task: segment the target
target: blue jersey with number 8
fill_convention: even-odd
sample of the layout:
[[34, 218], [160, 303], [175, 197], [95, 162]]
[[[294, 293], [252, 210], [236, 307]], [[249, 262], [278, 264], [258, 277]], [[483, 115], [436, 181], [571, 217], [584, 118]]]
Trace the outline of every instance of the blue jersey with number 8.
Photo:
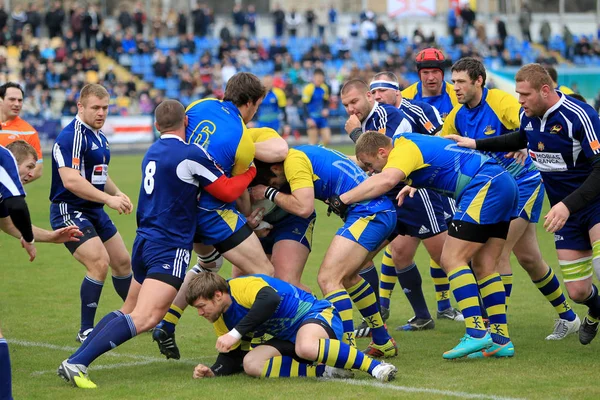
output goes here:
[[216, 181], [223, 173], [204, 149], [197, 145], [189, 145], [175, 135], [162, 135], [160, 139], [150, 147], [144, 157], [142, 164], [142, 181], [137, 210], [137, 234], [150, 241], [173, 247], [186, 248], [191, 248], [196, 225], [197, 200], [200, 189]]

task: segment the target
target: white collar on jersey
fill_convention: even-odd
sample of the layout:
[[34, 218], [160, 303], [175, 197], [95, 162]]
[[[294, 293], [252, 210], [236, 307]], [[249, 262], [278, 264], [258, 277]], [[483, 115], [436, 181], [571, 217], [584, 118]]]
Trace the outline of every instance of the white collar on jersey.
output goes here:
[[362, 128], [363, 132], [366, 132], [366, 124], [369, 119], [374, 113], [379, 104], [379, 103], [375, 101], [373, 106], [368, 116], [363, 120], [362, 124]]
[[545, 122], [550, 114], [561, 106], [564, 102], [565, 98], [564, 94], [557, 92], [559, 96], [559, 100], [551, 107], [546, 111], [542, 118], [543, 123], [545, 124]]
[[160, 136], [160, 139], [176, 139], [180, 141], [185, 143], [185, 141], [180, 137], [176, 135], [172, 134], [164, 134]]
[[77, 119], [80, 123], [93, 132], [94, 132], [98, 137], [101, 131], [102, 130], [97, 130], [93, 128], [89, 125], [84, 122], [79, 116], [78, 114], [75, 119]]

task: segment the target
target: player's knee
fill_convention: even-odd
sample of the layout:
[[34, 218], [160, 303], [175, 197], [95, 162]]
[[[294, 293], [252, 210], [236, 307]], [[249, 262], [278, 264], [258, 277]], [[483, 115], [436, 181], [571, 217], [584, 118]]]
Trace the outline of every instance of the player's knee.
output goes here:
[[339, 277], [332, 274], [327, 271], [323, 271], [321, 268], [317, 277], [317, 282], [323, 294], [326, 294], [339, 289], [343, 288], [342, 280]]
[[115, 260], [111, 262], [111, 267], [114, 272], [119, 276], [125, 276], [131, 272], [131, 260], [128, 253], [118, 256]]
[[164, 316], [164, 313], [157, 312], [160, 310], [140, 310], [139, 308], [135, 308], [131, 314], [131, 317], [134, 323], [136, 330], [138, 334], [145, 332], [156, 326], [160, 322]]
[[89, 272], [98, 277], [105, 277], [107, 273], [109, 266], [110, 258], [109, 260], [108, 254], [100, 252], [100, 254], [97, 254], [93, 257], [85, 261], [85, 265]]
[[261, 377], [262, 371], [266, 360], [262, 360], [252, 355], [252, 352], [250, 352], [243, 358], [243, 364], [244, 372], [248, 375], [254, 377]]
[[530, 271], [534, 270], [540, 266], [546, 268], [543, 262], [541, 254], [538, 252], [529, 253], [531, 252], [524, 252], [526, 253], [516, 255], [517, 259], [519, 263], [526, 271]]
[[573, 285], [574, 281], [566, 284], [567, 291], [569, 296], [574, 302], [578, 303], [582, 303], [588, 299], [591, 293], [591, 289], [590, 289], [589, 285]]
[[298, 357], [307, 360], [316, 360], [318, 355], [318, 347], [312, 345], [306, 341], [297, 341], [295, 345], [295, 351]]

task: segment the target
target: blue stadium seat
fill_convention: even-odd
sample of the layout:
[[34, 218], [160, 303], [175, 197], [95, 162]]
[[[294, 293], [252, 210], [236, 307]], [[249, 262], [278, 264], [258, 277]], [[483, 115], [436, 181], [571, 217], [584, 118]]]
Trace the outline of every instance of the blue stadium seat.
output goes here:
[[162, 90], [165, 90], [167, 86], [167, 82], [165, 78], [160, 77], [156, 77], [154, 80], [154, 88]]

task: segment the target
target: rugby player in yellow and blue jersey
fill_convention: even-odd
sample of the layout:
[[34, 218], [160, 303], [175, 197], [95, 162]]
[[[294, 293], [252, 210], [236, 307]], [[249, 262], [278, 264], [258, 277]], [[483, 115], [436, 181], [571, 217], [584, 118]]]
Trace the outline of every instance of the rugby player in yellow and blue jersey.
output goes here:
[[524, 111], [521, 115], [519, 131], [498, 137], [475, 140], [458, 136], [453, 136], [460, 146], [480, 149], [486, 151], [513, 151], [527, 147], [530, 157], [542, 175], [551, 207], [545, 218], [544, 228], [554, 234], [555, 246], [564, 281], [570, 298], [574, 301], [588, 306], [588, 312], [579, 329], [579, 341], [586, 346], [596, 337], [600, 320], [600, 297], [592, 279], [594, 267], [598, 273], [600, 269], [600, 144], [599, 136], [600, 124], [597, 112], [590, 106], [554, 90], [551, 78], [540, 64], [527, 64], [516, 73], [516, 91]]
[[[265, 94], [263, 85], [257, 77], [250, 73], [240, 72], [232, 77], [227, 83], [223, 102], [216, 99], [203, 99], [190, 104], [186, 110], [188, 125], [186, 129], [186, 141], [203, 146], [228, 178], [245, 172], [252, 163], [255, 155], [255, 147], [251, 137], [244, 123], [251, 121]], [[258, 239], [249, 226], [243, 214], [237, 211], [234, 198], [228, 203], [217, 199], [208, 193], [203, 193], [198, 202], [197, 228], [194, 243], [201, 243], [214, 246], [219, 253], [242, 270], [245, 274], [256, 273], [273, 274], [273, 267], [262, 250]]]
[[416, 100], [425, 102], [435, 107], [444, 119], [452, 109], [458, 102], [452, 85], [444, 80], [444, 69], [449, 65], [443, 54], [440, 50], [433, 48], [426, 48], [418, 53], [415, 60], [417, 69], [419, 76], [419, 81], [405, 89], [401, 93], [403, 98], [410, 100]]
[[[459, 358], [491, 348], [490, 353], [514, 354], [514, 348], [509, 337], [505, 308], [505, 292], [499, 275], [496, 271], [497, 263], [507, 236], [511, 219], [515, 217], [518, 201], [518, 192], [516, 183], [510, 175], [492, 159], [477, 151], [466, 151], [445, 138], [410, 133], [396, 136], [392, 139], [375, 132], [367, 132], [360, 137], [356, 145], [356, 157], [371, 171], [377, 173], [353, 189], [330, 201], [330, 206], [337, 214], [344, 215], [349, 205], [379, 196], [402, 182], [415, 187], [405, 186], [398, 195], [400, 206], [407, 194], [414, 195], [416, 188], [429, 188], [456, 199], [458, 207], [450, 224], [441, 257], [441, 265], [448, 275], [453, 293], [465, 320], [466, 333], [457, 346], [442, 355], [447, 359]], [[478, 301], [478, 287], [476, 278], [468, 265], [469, 260], [478, 279], [483, 301], [490, 319], [491, 335], [484, 326]]]
[[[513, 251], [520, 264], [528, 273], [532, 281], [555, 309], [558, 315], [553, 333], [545, 338], [549, 340], [560, 340], [579, 329], [580, 321], [563, 294], [558, 279], [543, 258], [537, 241], [536, 228], [542, 209], [545, 192], [540, 173], [533, 164], [530, 157], [526, 157], [523, 165], [513, 157], [508, 158], [506, 152], [484, 152], [493, 158], [515, 178], [519, 191], [518, 217], [511, 222], [511, 228], [498, 267], [505, 289], [508, 306], [512, 288], [513, 276], [510, 263], [510, 256]], [[467, 57], [456, 62], [452, 67], [452, 79], [457, 97], [461, 104], [453, 109], [445, 120], [441, 136], [456, 134], [474, 139], [480, 139], [502, 135], [517, 131], [520, 125], [520, 104], [513, 96], [498, 89], [485, 89], [486, 73], [483, 63], [473, 58]]]
[[[330, 377], [347, 378], [353, 375], [348, 369], [356, 369], [366, 372], [382, 382], [394, 380], [397, 368], [391, 364], [374, 360], [341, 340], [343, 336], [342, 322], [338, 312], [328, 300], [319, 300], [314, 296], [278, 279], [262, 275], [253, 275], [227, 280], [209, 271], [197, 275], [191, 280], [186, 295], [188, 303], [197, 308], [199, 315], [211, 322], [218, 337], [216, 344], [219, 355], [214, 365], [210, 368], [200, 363], [194, 370], [194, 379], [227, 375], [243, 371], [252, 376], [266, 378], [299, 377]], [[241, 342], [244, 338], [259, 337], [268, 334], [274, 337], [250, 351], [243, 351]]]
[[329, 142], [331, 137], [331, 132], [328, 123], [329, 110], [328, 107], [330, 95], [330, 90], [325, 81], [325, 74], [323, 70], [319, 69], [315, 69], [313, 76], [313, 81], [305, 86], [302, 92], [302, 102], [304, 106], [304, 115], [307, 127], [307, 132], [310, 144], [317, 144], [319, 141], [320, 134], [322, 144], [326, 146]]
[[273, 78], [271, 75], [267, 75], [262, 78], [262, 82], [265, 87], [266, 92], [265, 96], [256, 113], [256, 127], [261, 128], [265, 127], [270, 128], [280, 133], [281, 121], [283, 120], [285, 132], [289, 134], [289, 128], [286, 109], [287, 99], [284, 91], [280, 88], [273, 86]]
[[[354, 332], [352, 318], [352, 299], [371, 328], [373, 342], [365, 351], [368, 355], [389, 357], [397, 355], [397, 347], [384, 326], [378, 307], [374, 289], [358, 274], [363, 264], [370, 261], [394, 231], [396, 220], [396, 214], [392, 202], [383, 195], [377, 198], [354, 205], [345, 217], [344, 224], [336, 233], [326, 253], [317, 277], [320, 288], [326, 299], [332, 302], [340, 314], [344, 327], [344, 340], [352, 345], [354, 341]], [[331, 198], [351, 189], [368, 178], [366, 173], [347, 157], [339, 152], [318, 146], [305, 145], [290, 150], [283, 163], [268, 164], [256, 162], [258, 172], [256, 182], [263, 183], [252, 188], [251, 195], [256, 200], [267, 198], [289, 213], [306, 218], [314, 212], [314, 198], [326, 202]], [[283, 193], [279, 189], [288, 183], [292, 194]]]

